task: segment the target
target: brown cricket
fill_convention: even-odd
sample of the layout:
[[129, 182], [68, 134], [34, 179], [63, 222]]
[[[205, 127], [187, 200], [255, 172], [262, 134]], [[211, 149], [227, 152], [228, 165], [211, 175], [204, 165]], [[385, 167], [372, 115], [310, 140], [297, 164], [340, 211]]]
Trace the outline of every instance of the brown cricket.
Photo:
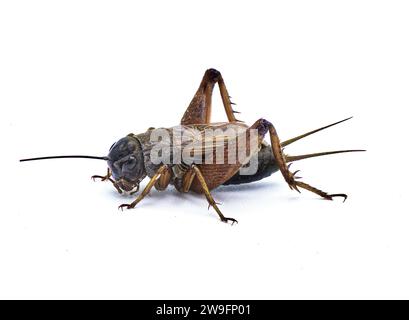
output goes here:
[[[220, 72], [214, 69], [208, 69], [205, 73], [198, 89], [181, 120], [181, 124], [172, 128], [160, 128], [161, 140], [152, 138], [159, 130], [150, 127], [146, 132], [138, 134], [129, 134], [112, 145], [107, 156], [101, 157], [76, 155], [39, 157], [19, 160], [26, 161], [61, 158], [84, 158], [105, 160], [108, 164], [107, 174], [103, 176], [97, 175], [91, 177], [95, 180], [110, 181], [119, 193], [127, 192], [133, 194], [138, 192], [140, 182], [147, 176], [151, 179], [143, 190], [132, 203], [119, 205], [120, 209], [132, 209], [155, 187], [159, 191], [165, 190], [171, 183], [179, 191], [185, 193], [191, 191], [204, 194], [209, 205], [213, 207], [222, 221], [234, 224], [237, 220], [223, 216], [210, 191], [221, 185], [240, 184], [253, 182], [269, 176], [279, 170], [290, 188], [300, 192], [300, 188], [308, 190], [330, 201], [335, 197], [348, 198], [344, 193], [330, 194], [301, 181], [295, 174], [299, 171], [291, 172], [289, 169], [292, 162], [308, 158], [339, 153], [354, 152], [366, 150], [340, 150], [293, 156], [284, 154], [283, 148], [300, 139], [350, 119], [345, 119], [281, 142], [273, 123], [261, 118], [250, 126], [235, 118], [236, 112]], [[216, 82], [218, 85], [228, 122], [211, 123], [212, 93]], [[255, 163], [256, 167], [251, 174], [242, 174], [242, 169], [249, 167], [251, 163]], [[153, 158], [152, 153], [156, 148], [161, 156]], [[241, 151], [245, 155], [240, 159], [233, 157]], [[250, 141], [255, 132], [256, 142], [252, 145]], [[266, 134], [269, 138], [271, 145], [264, 141]], [[238, 147], [238, 140], [244, 142]], [[176, 140], [176, 136], [184, 137]], [[181, 158], [181, 154], [186, 156]]]

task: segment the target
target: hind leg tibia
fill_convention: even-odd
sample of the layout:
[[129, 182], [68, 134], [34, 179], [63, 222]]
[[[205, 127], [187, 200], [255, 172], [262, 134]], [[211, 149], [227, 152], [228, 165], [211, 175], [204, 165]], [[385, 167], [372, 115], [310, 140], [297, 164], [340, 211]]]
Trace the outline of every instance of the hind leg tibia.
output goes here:
[[300, 192], [298, 188], [302, 188], [309, 191], [314, 193], [326, 199], [331, 200], [335, 197], [342, 197], [346, 199], [348, 195], [342, 194], [329, 194], [305, 183], [298, 180], [299, 178], [295, 176], [298, 171], [292, 172], [288, 169], [291, 167], [287, 163], [279, 137], [277, 132], [275, 128], [272, 123], [264, 119], [258, 119], [253, 125], [250, 129], [257, 129], [260, 141], [264, 138], [264, 136], [268, 133], [270, 137], [273, 154], [280, 171], [290, 188]]

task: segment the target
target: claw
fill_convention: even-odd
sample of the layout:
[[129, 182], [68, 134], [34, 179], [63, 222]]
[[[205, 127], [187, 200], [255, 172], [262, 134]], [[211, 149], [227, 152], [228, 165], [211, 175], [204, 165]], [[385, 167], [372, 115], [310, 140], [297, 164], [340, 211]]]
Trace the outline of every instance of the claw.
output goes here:
[[109, 176], [104, 176], [94, 175], [90, 178], [94, 181], [96, 180], [94, 179], [101, 179], [101, 181], [105, 181], [109, 179]]
[[130, 204], [122, 204], [118, 207], [118, 211], [120, 209], [122, 212], [123, 210], [123, 208], [130, 209], [131, 209], [134, 207]]
[[232, 222], [231, 225], [235, 225], [233, 224], [236, 223], [238, 224], [238, 221], [236, 219], [232, 218], [225, 218], [220, 221], [227, 223], [230, 221]]
[[343, 202], [345, 202], [348, 197], [346, 194], [329, 194], [331, 195], [327, 195], [331, 198], [331, 201], [333, 197], [342, 197], [344, 198]]

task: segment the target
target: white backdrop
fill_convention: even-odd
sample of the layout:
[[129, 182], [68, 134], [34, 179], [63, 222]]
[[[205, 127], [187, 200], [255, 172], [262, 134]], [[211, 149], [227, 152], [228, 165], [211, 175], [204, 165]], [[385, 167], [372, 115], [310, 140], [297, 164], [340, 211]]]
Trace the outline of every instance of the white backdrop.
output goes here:
[[[409, 298], [408, 204], [405, 198], [407, 185], [407, 117], [405, 112], [409, 105], [409, 4], [405, 1], [173, 1], [25, 1], [2, 2], [0, 6], [0, 85], [2, 164], [0, 227], [0, 298], [405, 298]], [[366, 148], [366, 153], [339, 155], [296, 162], [292, 169], [301, 169], [303, 180], [331, 193], [349, 193], [349, 200], [324, 201], [306, 190], [300, 195], [290, 190], [279, 173], [253, 185], [217, 188], [213, 194], [225, 215], [235, 217], [240, 224], [233, 226], [220, 223], [203, 196], [179, 193], [172, 188], [164, 192], [153, 191], [136, 209], [122, 213], [117, 208], [119, 204], [132, 201], [132, 197], [122, 197], [107, 183], [91, 182], [90, 175], [106, 173], [105, 162], [80, 159], [19, 163], [21, 157], [63, 154], [105, 155], [113, 142], [130, 132], [139, 133], [151, 126], [172, 126], [178, 124], [205, 71], [209, 66], [220, 70], [243, 120], [250, 124], [262, 116], [274, 123], [283, 140], [352, 115], [352, 120], [301, 141], [286, 149], [291, 154], [349, 148]], [[213, 121], [224, 120], [221, 101], [216, 93]]]

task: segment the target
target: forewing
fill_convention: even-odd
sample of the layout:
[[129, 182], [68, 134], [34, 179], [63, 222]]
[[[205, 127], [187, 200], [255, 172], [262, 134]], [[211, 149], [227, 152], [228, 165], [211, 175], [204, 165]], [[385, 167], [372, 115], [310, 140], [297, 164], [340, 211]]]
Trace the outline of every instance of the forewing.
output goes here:
[[[174, 152], [181, 154], [183, 162], [187, 164], [195, 163], [200, 164], [204, 163], [208, 164], [219, 163], [228, 163], [225, 161], [229, 161], [227, 152], [230, 150], [236, 150], [237, 146], [237, 138], [244, 133], [248, 127], [242, 123], [223, 123], [182, 126], [174, 127], [180, 139], [176, 139], [173, 145]], [[237, 158], [232, 156], [231, 162], [233, 158]]]

